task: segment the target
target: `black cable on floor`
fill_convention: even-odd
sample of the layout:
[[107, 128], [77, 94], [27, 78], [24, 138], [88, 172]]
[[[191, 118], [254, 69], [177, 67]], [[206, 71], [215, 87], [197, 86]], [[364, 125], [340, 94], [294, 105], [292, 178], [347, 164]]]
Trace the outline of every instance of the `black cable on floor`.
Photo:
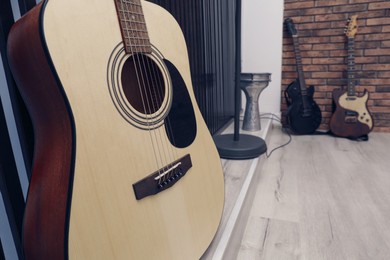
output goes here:
[[276, 115], [272, 113], [265, 113], [259, 116], [261, 117], [259, 118], [264, 119], [270, 119], [272, 124], [273, 119], [274, 120], [278, 122], [282, 125], [282, 131], [283, 131], [288, 135], [289, 139], [286, 143], [279, 146], [271, 150], [271, 151], [268, 155], [268, 151], [267, 149], [266, 156], [268, 159], [274, 151], [288, 145], [292, 140], [292, 136], [289, 131], [288, 128], [284, 127], [283, 126], [280, 118]]

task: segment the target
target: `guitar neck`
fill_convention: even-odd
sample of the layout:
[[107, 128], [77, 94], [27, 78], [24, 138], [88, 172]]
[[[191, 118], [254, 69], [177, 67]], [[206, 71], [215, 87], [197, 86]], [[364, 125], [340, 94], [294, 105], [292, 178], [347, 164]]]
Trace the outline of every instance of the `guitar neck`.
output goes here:
[[355, 67], [354, 48], [354, 38], [352, 37], [348, 37], [348, 55], [347, 59], [348, 65], [348, 69], [347, 73], [348, 79], [347, 83], [348, 83], [347, 95], [350, 96], [354, 96], [356, 95], [355, 86]]
[[142, 7], [140, 0], [115, 0], [117, 15], [119, 20], [121, 31], [126, 53], [130, 54], [137, 53], [151, 53], [152, 50], [147, 29]]
[[302, 62], [301, 53], [300, 53], [298, 36], [297, 35], [293, 35], [293, 38], [294, 54], [295, 52], [297, 71], [298, 77], [300, 84], [301, 95], [307, 95], [307, 89], [304, 77]]

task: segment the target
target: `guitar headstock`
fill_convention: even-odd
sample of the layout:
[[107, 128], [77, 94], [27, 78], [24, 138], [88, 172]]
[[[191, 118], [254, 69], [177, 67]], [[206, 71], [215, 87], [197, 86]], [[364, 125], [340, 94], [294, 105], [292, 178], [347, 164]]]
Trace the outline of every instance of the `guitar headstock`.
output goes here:
[[291, 18], [286, 18], [285, 21], [285, 25], [287, 29], [287, 30], [291, 36], [296, 36], [298, 34], [293, 21]]
[[345, 33], [348, 38], [354, 38], [354, 37], [357, 32], [357, 15], [353, 15], [348, 19], [348, 23], [345, 29]]

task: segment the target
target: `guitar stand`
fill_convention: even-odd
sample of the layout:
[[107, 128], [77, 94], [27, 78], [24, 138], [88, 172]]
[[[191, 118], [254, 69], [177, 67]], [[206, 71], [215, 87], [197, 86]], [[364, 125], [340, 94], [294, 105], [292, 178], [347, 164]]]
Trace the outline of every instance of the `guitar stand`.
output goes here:
[[251, 159], [259, 156], [267, 151], [267, 147], [265, 141], [261, 138], [256, 136], [239, 133], [239, 118], [241, 99], [240, 76], [241, 78], [241, 0], [236, 0], [236, 15], [236, 59], [235, 92], [235, 99], [234, 134], [226, 134], [214, 136], [214, 140], [221, 158], [230, 159]]

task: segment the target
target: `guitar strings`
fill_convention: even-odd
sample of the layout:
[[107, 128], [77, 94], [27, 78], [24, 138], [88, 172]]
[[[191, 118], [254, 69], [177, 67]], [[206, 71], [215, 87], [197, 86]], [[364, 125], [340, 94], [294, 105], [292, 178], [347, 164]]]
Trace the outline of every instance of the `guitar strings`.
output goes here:
[[[147, 111], [146, 108], [144, 97], [142, 93], [141, 82], [142, 78], [141, 80], [142, 73], [139, 73], [136, 58], [134, 54], [136, 53], [133, 49], [133, 47], [131, 43], [131, 40], [130, 31], [128, 27], [128, 22], [131, 19], [127, 19], [126, 14], [127, 12], [128, 17], [130, 17], [130, 13], [127, 4], [125, 9], [123, 1], [119, 0], [123, 14], [124, 22], [123, 20], [124, 27], [125, 25], [124, 31], [127, 35], [127, 40], [129, 41], [130, 53], [133, 59], [133, 63], [137, 80], [139, 90], [141, 98], [142, 105], [145, 112]], [[154, 158], [155, 161], [157, 165], [160, 165], [159, 159], [157, 153], [156, 145], [154, 141], [153, 142], [153, 137], [151, 132], [150, 129], [150, 124], [149, 120], [148, 115], [149, 114], [145, 113], [146, 117], [146, 123], [148, 126], [148, 130], [153, 150]], [[124, 39], [125, 50], [126, 48], [126, 40]], [[161, 156], [160, 159], [161, 161]]]
[[[151, 66], [151, 62], [146, 62], [149, 71], [151, 76], [151, 81], [155, 84], [152, 84], [151, 88], [152, 88], [154, 92], [154, 96], [155, 96], [159, 104], [163, 104], [164, 99], [164, 95], [160, 90], [160, 84], [164, 84], [164, 78], [160, 76], [162, 76], [162, 74], [158, 73], [156, 66]], [[161, 130], [159, 131], [160, 137], [161, 140], [165, 140], [165, 147], [169, 150], [167, 151], [168, 155], [168, 161], [166, 162], [171, 162], [176, 158], [178, 157], [176, 151], [169, 142], [168, 138], [164, 138], [162, 137], [166, 134], [165, 133], [161, 126]], [[171, 141], [174, 147], [176, 144], [175, 139], [173, 133], [169, 116], [167, 116], [165, 120], [167, 121], [166, 126], [166, 130], [171, 137]], [[173, 171], [163, 176], [162, 182], [163, 181], [165, 181], [171, 177], [174, 173], [174, 171]], [[169, 85], [169, 82], [166, 83]], [[164, 94], [168, 95], [168, 93]]]
[[[155, 131], [151, 131], [152, 127], [148, 117], [148, 113], [152, 114], [158, 110], [155, 106], [156, 102], [162, 105], [163, 101], [163, 97], [158, 86], [155, 86], [164, 82], [159, 77], [155, 67], [150, 65], [150, 60], [146, 58], [146, 54], [138, 54], [133, 51], [133, 46], [129, 46], [132, 50], [134, 64], [138, 78], [140, 73], [139, 87], [142, 100], [146, 100], [147, 107], [144, 104], [144, 110], [148, 123], [149, 133], [154, 151], [158, 168], [162, 169], [159, 174], [166, 172], [169, 166], [166, 162], [172, 161], [172, 157], [174, 153], [173, 148], [169, 145], [166, 144], [167, 140], [163, 138], [162, 127], [158, 127]], [[126, 10], [129, 14], [129, 17], [133, 18], [132, 14], [139, 15], [143, 15], [141, 3], [138, 7], [142, 10], [139, 13], [134, 3], [126, 2]], [[136, 31], [140, 30], [136, 24], [129, 18], [131, 29], [133, 31], [133, 35], [137, 35]], [[159, 184], [165, 181], [169, 176], [166, 174], [159, 179]], [[138, 41], [136, 45], [141, 42], [144, 43], [144, 39], [135, 37], [133, 38]], [[130, 10], [128, 4], [133, 5], [135, 10]], [[147, 54], [147, 46], [141, 46]], [[152, 75], [151, 79], [148, 75]], [[154, 96], [156, 100], [152, 100]], [[158, 158], [160, 159], [160, 164], [158, 159]]]
[[[160, 151], [159, 153], [159, 146], [158, 139], [155, 132], [151, 130], [152, 126], [151, 125], [149, 113], [152, 111], [149, 100], [147, 95], [144, 96], [144, 93], [146, 93], [145, 81], [144, 76], [144, 72], [142, 71], [141, 64], [139, 57], [138, 50], [134, 50], [131, 39], [133, 38], [137, 40], [135, 37], [129, 36], [129, 41], [129, 46], [131, 50], [131, 55], [133, 59], [135, 71], [137, 78], [142, 80], [138, 80], [138, 86], [140, 95], [143, 102], [143, 108], [146, 119], [148, 129], [150, 138], [154, 152], [157, 165], [159, 166], [163, 165], [163, 161], [162, 156]], [[137, 33], [137, 26], [135, 30], [132, 25], [131, 16], [132, 18], [131, 10], [129, 10], [128, 2], [125, 2], [126, 7], [126, 11], [128, 15], [128, 19], [127, 17], [125, 23], [127, 34], [129, 35], [129, 31], [130, 29], [135, 36]], [[131, 28], [129, 29], [127, 21], [129, 22]], [[121, 1], [122, 4], [125, 1]], [[136, 13], [136, 10], [132, 12]], [[146, 105], [144, 104], [146, 100]]]
[[[155, 97], [157, 103], [163, 105], [164, 97], [163, 93], [160, 92], [160, 84], [164, 84], [164, 80], [159, 76], [162, 75], [158, 73], [156, 66], [151, 66], [151, 59], [147, 59], [147, 55], [141, 55], [142, 63], [144, 67], [146, 74], [147, 75], [151, 76], [149, 82], [149, 77], [147, 77], [148, 87], [150, 98]], [[176, 153], [172, 146], [167, 138], [164, 138], [165, 134], [164, 128], [160, 126], [156, 131], [158, 133], [162, 148], [163, 154], [166, 160], [163, 164], [163, 170], [160, 172], [166, 172], [167, 170], [164, 168], [169, 168], [170, 166], [169, 162], [172, 162], [176, 157], [177, 159]], [[168, 171], [168, 173], [163, 176], [159, 180], [163, 182], [170, 178], [173, 173], [174, 172]], [[154, 107], [155, 103], [152, 98], [153, 111], [157, 111], [160, 107]], [[169, 130], [172, 138], [173, 136], [172, 129], [170, 128], [170, 124], [168, 121], [168, 132]], [[143, 15], [141, 4], [140, 6], [141, 10], [140, 15]], [[148, 42], [149, 46], [151, 44]], [[169, 121], [169, 116], [167, 120]]]
[[[177, 145], [176, 144], [173, 132], [171, 126], [170, 117], [168, 116], [163, 120], [166, 120], [165, 126], [166, 126], [165, 130], [169, 133], [168, 134], [171, 138], [172, 146], [170, 142], [171, 141], [166, 138], [164, 138], [165, 134], [166, 134], [163, 128], [164, 127], [161, 127], [159, 132], [160, 136], [160, 139], [165, 141], [165, 146], [168, 150], [167, 152], [168, 154], [167, 167], [169, 167], [170, 163], [174, 161], [177, 157], [178, 159], [177, 152], [173, 146]], [[158, 73], [157, 69], [154, 65], [151, 69], [150, 67], [150, 63], [146, 63], [149, 65], [149, 71], [152, 71], [153, 83], [154, 81], [157, 85], [160, 84], [164, 84], [164, 78], [160, 76], [162, 76], [162, 74]], [[164, 98], [164, 94], [160, 92], [160, 88], [155, 86], [152, 89], [156, 92], [155, 95], [159, 100], [158, 100], [160, 104], [163, 104]], [[170, 178], [174, 173], [174, 171], [171, 171], [167, 173], [169, 174], [164, 175], [162, 180], [163, 182]], [[165, 95], [168, 95], [170, 90], [167, 88]], [[170, 82], [167, 82], [167, 83], [169, 87]], [[168, 103], [171, 100], [167, 100]]]
[[[164, 120], [167, 122], [164, 124], [166, 127], [165, 132], [161, 126], [158, 132], [160, 136], [160, 140], [165, 141], [163, 145], [167, 150], [168, 158], [165, 164], [168, 169], [170, 164], [174, 159], [178, 158], [177, 151], [172, 147], [176, 145], [175, 138], [173, 132], [171, 124], [170, 117], [168, 116]], [[153, 91], [153, 95], [150, 90], [150, 95], [156, 97], [159, 104], [163, 104], [164, 98], [164, 94], [160, 92], [159, 84], [164, 84], [164, 78], [162, 74], [158, 72], [158, 66], [151, 66], [151, 62], [146, 62], [148, 69], [148, 75], [152, 75], [151, 80], [154, 84], [150, 87]], [[164, 181], [172, 176], [175, 172], [168, 172], [170, 173], [163, 176], [162, 181]], [[166, 133], [167, 130], [167, 134], [171, 137], [171, 141], [164, 137]], [[167, 79], [167, 84], [169, 87], [171, 83], [169, 79]], [[170, 92], [169, 88], [167, 88], [167, 92]], [[169, 93], [165, 93], [165, 95], [169, 95]], [[142, 57], [144, 60], [145, 58], [143, 55]], [[173, 146], [171, 145], [170, 141], [172, 142]], [[142, 10], [140, 14], [143, 14]], [[167, 102], [171, 102], [168, 99]]]

